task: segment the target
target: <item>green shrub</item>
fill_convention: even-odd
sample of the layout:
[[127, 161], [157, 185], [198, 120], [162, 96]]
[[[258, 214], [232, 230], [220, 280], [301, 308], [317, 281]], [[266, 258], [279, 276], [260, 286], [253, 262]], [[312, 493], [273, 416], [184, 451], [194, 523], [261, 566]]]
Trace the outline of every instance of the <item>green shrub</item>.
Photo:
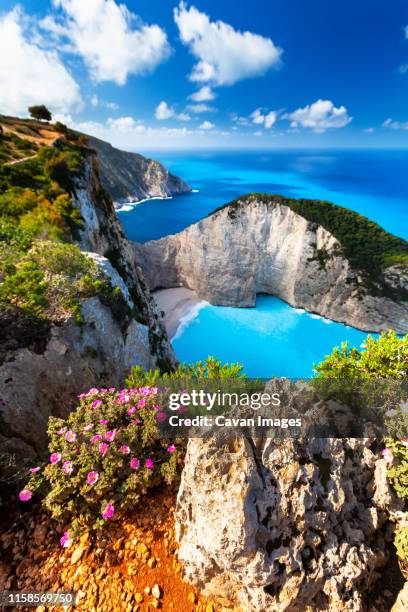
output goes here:
[[389, 466], [387, 474], [398, 496], [399, 497], [408, 500], [408, 438], [406, 438], [399, 440], [388, 438], [386, 441], [386, 449], [384, 449], [383, 454]]
[[397, 528], [394, 543], [396, 548], [397, 554], [401, 562], [401, 565], [407, 578], [408, 574], [408, 526]]
[[49, 439], [50, 463], [31, 477], [20, 499], [29, 499], [33, 493], [40, 492], [45, 496], [43, 505], [51, 511], [53, 517], [62, 521], [73, 521], [73, 529], [91, 526], [98, 528], [104, 524], [103, 511], [109, 503], [116, 511], [133, 508], [140, 498], [148, 489], [164, 482], [171, 483], [182, 467], [184, 451], [177, 442], [160, 439], [158, 427], [158, 422], [163, 414], [163, 398], [156, 387], [142, 387], [137, 389], [127, 389], [120, 391], [113, 389], [92, 389], [87, 393], [81, 395], [78, 408], [65, 419], [51, 418], [49, 422]]
[[408, 335], [401, 339], [392, 331], [382, 333], [378, 339], [368, 336], [362, 351], [352, 347], [346, 342], [339, 347], [334, 348], [332, 354], [326, 357], [322, 363], [314, 366], [318, 378], [341, 379], [355, 379], [360, 380], [365, 379], [380, 378], [403, 379], [407, 377], [408, 367]]
[[133, 367], [130, 374], [125, 381], [126, 386], [130, 387], [134, 387], [146, 385], [156, 385], [160, 378], [163, 381], [174, 381], [179, 380], [198, 381], [202, 379], [230, 380], [233, 379], [245, 379], [246, 375], [243, 372], [244, 367], [239, 363], [225, 364], [213, 357], [209, 356], [205, 361], [199, 361], [194, 364], [179, 364], [177, 368], [174, 372], [166, 373], [161, 374], [160, 370], [150, 370], [146, 372], [139, 366]]
[[130, 322], [131, 312], [120, 289], [113, 287], [98, 265], [89, 257], [81, 252], [77, 245], [51, 241], [40, 241], [36, 240], [27, 253], [19, 253], [17, 247], [10, 251], [10, 246], [0, 250], [0, 273], [5, 275], [0, 287], [0, 304], [14, 306], [26, 312], [27, 316], [35, 316], [51, 321], [63, 320], [72, 313], [78, 323], [82, 322], [80, 305], [83, 299], [97, 296], [110, 308], [113, 315], [121, 326]]

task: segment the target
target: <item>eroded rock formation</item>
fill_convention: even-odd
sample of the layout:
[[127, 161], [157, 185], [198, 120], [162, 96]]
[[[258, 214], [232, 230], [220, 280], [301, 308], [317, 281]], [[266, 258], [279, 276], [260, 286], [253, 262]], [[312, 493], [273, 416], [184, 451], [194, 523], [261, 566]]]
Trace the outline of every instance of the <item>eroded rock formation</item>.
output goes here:
[[193, 439], [189, 441], [177, 506], [177, 537], [180, 545], [179, 556], [184, 565], [186, 579], [222, 605], [235, 607], [246, 612], [297, 612], [317, 610], [359, 611], [364, 609], [364, 596], [378, 577], [386, 561], [392, 538], [392, 525], [389, 521], [390, 508], [398, 509], [399, 505], [388, 485], [384, 460], [380, 459], [371, 439], [325, 439], [293, 440], [253, 439], [242, 434], [228, 439], [213, 435], [202, 439]]
[[390, 294], [407, 286], [408, 274], [406, 267], [396, 265], [389, 269], [383, 280], [390, 295], [381, 295], [366, 288], [362, 271], [353, 266], [344, 254], [341, 243], [321, 225], [309, 221], [289, 207], [278, 202], [265, 202], [260, 198], [234, 208], [227, 206], [178, 234], [135, 246], [136, 256], [151, 289], [185, 286], [195, 291], [198, 297], [216, 305], [254, 307], [257, 293], [273, 294], [291, 305], [367, 331], [381, 331], [391, 328], [400, 333], [408, 332], [408, 302], [394, 297]]

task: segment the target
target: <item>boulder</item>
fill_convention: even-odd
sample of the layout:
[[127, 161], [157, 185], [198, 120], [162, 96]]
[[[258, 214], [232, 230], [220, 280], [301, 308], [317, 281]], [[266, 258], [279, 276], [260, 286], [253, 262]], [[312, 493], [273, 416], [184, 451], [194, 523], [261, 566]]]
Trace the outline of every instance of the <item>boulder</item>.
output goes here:
[[184, 566], [185, 577], [208, 597], [249, 612], [318, 610], [355, 611], [364, 609], [364, 597], [378, 577], [387, 560], [387, 553], [393, 538], [393, 525], [389, 518], [389, 505], [397, 512], [398, 504], [385, 478], [384, 460], [379, 458], [378, 449], [372, 439], [331, 438], [291, 439], [256, 438], [237, 434], [229, 437], [214, 434], [189, 440], [176, 511], [176, 534], [180, 546], [179, 557]]

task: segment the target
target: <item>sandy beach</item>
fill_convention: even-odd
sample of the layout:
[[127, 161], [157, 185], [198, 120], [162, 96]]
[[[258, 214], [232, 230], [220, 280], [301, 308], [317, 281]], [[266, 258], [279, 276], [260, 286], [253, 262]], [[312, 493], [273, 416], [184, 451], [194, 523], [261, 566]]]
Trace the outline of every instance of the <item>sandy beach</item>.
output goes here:
[[163, 311], [165, 314], [163, 321], [170, 340], [175, 337], [180, 326], [194, 314], [200, 306], [206, 303], [198, 298], [194, 292], [181, 286], [180, 288], [175, 288], [159, 290], [152, 294], [158, 306], [159, 311]]

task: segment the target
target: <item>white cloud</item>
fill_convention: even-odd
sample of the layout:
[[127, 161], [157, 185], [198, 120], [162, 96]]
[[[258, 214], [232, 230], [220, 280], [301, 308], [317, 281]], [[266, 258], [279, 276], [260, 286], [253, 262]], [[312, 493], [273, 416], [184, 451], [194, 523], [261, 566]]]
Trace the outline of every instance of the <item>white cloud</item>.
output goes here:
[[28, 105], [45, 103], [52, 111], [66, 112], [77, 109], [82, 105], [79, 86], [69, 72], [64, 66], [56, 52], [44, 49], [36, 42], [30, 39], [26, 31], [26, 20], [22, 11], [18, 8], [0, 17], [0, 111], [9, 114], [21, 114], [26, 112]]
[[166, 120], [172, 118], [175, 114], [174, 109], [171, 108], [165, 101], [161, 101], [155, 110], [155, 115], [156, 119], [161, 120]]
[[190, 121], [191, 116], [184, 112], [177, 114], [174, 108], [169, 106], [166, 101], [161, 101], [155, 110], [155, 115], [156, 119], [161, 120], [166, 120], [174, 118], [181, 121]]
[[250, 115], [252, 122], [258, 125], [263, 125], [266, 129], [270, 129], [275, 123], [277, 119], [277, 113], [273, 111], [267, 112], [268, 113], [263, 113], [262, 109], [258, 108]]
[[390, 129], [399, 130], [408, 130], [408, 120], [407, 122], [403, 122], [395, 121], [390, 118], [386, 119], [382, 125], [382, 126]]
[[145, 25], [123, 4], [118, 5], [114, 0], [53, 0], [54, 6], [62, 9], [62, 14], [57, 21], [49, 16], [41, 22], [42, 27], [58, 38], [68, 40], [71, 50], [82, 57], [95, 82], [113, 81], [119, 85], [124, 85], [129, 74], [139, 75], [150, 72], [169, 57], [170, 49], [166, 34], [158, 25]]
[[271, 111], [265, 115], [265, 118], [264, 125], [266, 129], [270, 129], [275, 123], [277, 119], [277, 113], [273, 111]]
[[406, 25], [404, 29], [405, 33], [405, 36], [408, 40], [408, 25], [407, 26]]
[[205, 104], [194, 104], [192, 105], [188, 105], [187, 108], [190, 112], [197, 114], [209, 112], [214, 112], [217, 110], [213, 107], [209, 106]]
[[408, 71], [408, 64], [402, 64], [398, 69], [399, 73], [403, 75], [407, 73]]
[[195, 102], [204, 102], [211, 101], [215, 99], [215, 94], [209, 86], [203, 86], [201, 89], [187, 97]]
[[251, 115], [251, 116], [253, 123], [258, 124], [263, 124], [264, 122], [264, 117], [261, 112], [261, 109], [256, 109]]
[[151, 127], [140, 122], [131, 117], [124, 117], [117, 119], [108, 119], [106, 123], [92, 121], [76, 123], [72, 122], [68, 123], [72, 128], [112, 143], [114, 146], [132, 151], [149, 148], [156, 150], [160, 148], [179, 148], [206, 147], [210, 143], [216, 143], [219, 136], [224, 134], [208, 128], [190, 129], [183, 127]]
[[[249, 125], [249, 121], [247, 117], [245, 117], [241, 116], [236, 113], [231, 113], [230, 116], [231, 120], [240, 126], [247, 126]], [[236, 126], [235, 129], [237, 129]]]
[[214, 128], [215, 126], [214, 124], [208, 121], [204, 121], [199, 127], [200, 129], [205, 130], [210, 130]]
[[221, 21], [211, 22], [208, 16], [194, 7], [188, 8], [183, 0], [174, 10], [174, 18], [179, 30], [181, 40], [198, 60], [190, 77], [191, 81], [204, 82], [211, 82], [218, 86], [231, 85], [240, 80], [264, 74], [269, 69], [274, 66], [279, 66], [282, 50], [276, 46], [271, 39], [247, 31], [243, 32], [235, 30], [232, 26]]
[[365, 129], [364, 128], [364, 132], [368, 133], [372, 133], [376, 130], [372, 127], [370, 127]]
[[320, 99], [315, 102], [284, 116], [291, 121], [291, 127], [296, 128], [300, 127], [309, 128], [316, 132], [320, 133], [325, 131], [330, 128], [341, 128], [346, 126], [352, 121], [352, 117], [349, 116], [347, 110], [344, 106], [339, 107], [335, 107], [333, 103], [329, 100], [322, 100]]
[[101, 99], [95, 94], [91, 96], [90, 101], [91, 106], [96, 107], [100, 106], [112, 110], [118, 110], [119, 108], [118, 104], [111, 102], [107, 102]]
[[72, 126], [74, 124], [74, 120], [71, 114], [57, 113], [53, 115], [53, 121], [57, 122], [57, 121], [62, 123], [68, 126]]
[[107, 125], [113, 130], [116, 130], [120, 132], [127, 132], [133, 130], [140, 131], [144, 131], [144, 126], [139, 122], [135, 121], [131, 116], [125, 116], [127, 117], [122, 117], [114, 119], [110, 117], [107, 121]]

